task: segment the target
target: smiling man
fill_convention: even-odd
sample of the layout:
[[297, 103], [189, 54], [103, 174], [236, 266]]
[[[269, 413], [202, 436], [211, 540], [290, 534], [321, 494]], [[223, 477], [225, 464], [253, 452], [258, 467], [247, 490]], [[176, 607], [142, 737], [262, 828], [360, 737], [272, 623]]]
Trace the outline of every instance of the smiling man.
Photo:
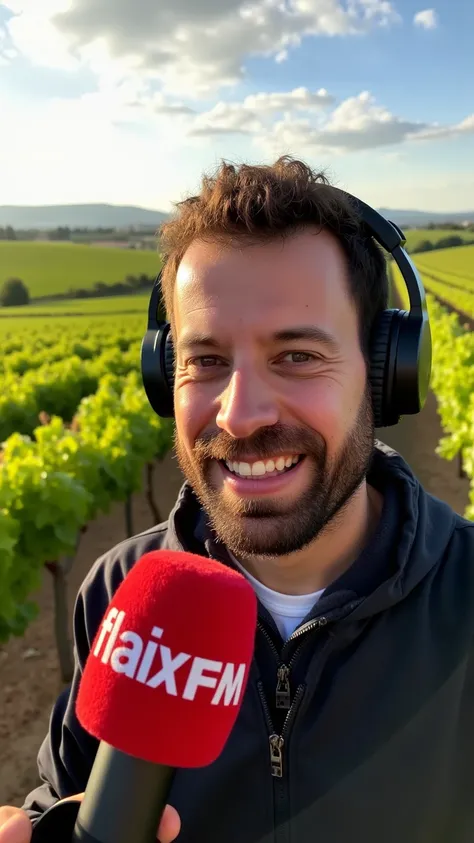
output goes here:
[[207, 768], [178, 771], [158, 834], [162, 843], [177, 839], [184, 843], [345, 843], [348, 839], [373, 843], [467, 843], [473, 840], [472, 760], [474, 753], [474, 676], [472, 650], [474, 627], [474, 524], [462, 519], [440, 500], [426, 493], [402, 457], [375, 439], [372, 360], [374, 325], [388, 304], [386, 261], [348, 198], [302, 163], [284, 157], [271, 166], [221, 166], [214, 177], [205, 177], [200, 194], [183, 202], [163, 231], [162, 247], [166, 257], [162, 286], [175, 351], [173, 391], [177, 456], [186, 481], [168, 521], [117, 545], [96, 561], [79, 592], [74, 616], [75, 672], [72, 686], [60, 695], [53, 709], [49, 733], [38, 754], [42, 784], [26, 797], [22, 811], [7, 806], [0, 810], [0, 843], [26, 843], [47, 808], [60, 831], [63, 799], [85, 791], [98, 743], [83, 731], [74, 712], [78, 686], [91, 643], [118, 585], [142, 554], [158, 548], [192, 551], [242, 571], [260, 598], [254, 662], [238, 719], [221, 756]]

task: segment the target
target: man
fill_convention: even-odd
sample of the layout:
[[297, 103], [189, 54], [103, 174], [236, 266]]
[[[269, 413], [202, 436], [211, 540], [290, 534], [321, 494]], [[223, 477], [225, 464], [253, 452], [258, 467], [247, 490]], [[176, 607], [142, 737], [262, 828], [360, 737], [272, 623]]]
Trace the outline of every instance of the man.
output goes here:
[[474, 525], [425, 492], [403, 459], [375, 439], [368, 367], [371, 331], [376, 315], [387, 306], [388, 288], [384, 257], [363, 229], [350, 202], [302, 163], [284, 157], [271, 167], [222, 166], [214, 177], [204, 179], [200, 195], [181, 203], [175, 219], [164, 227], [162, 245], [167, 258], [162, 287], [176, 351], [174, 394], [177, 456], [186, 481], [168, 521], [120, 544], [96, 561], [79, 592], [74, 615], [76, 666], [72, 688], [58, 698], [38, 761], [43, 784], [26, 797], [23, 810], [3, 807], [0, 843], [28, 843], [32, 823], [59, 800], [84, 792], [98, 745], [78, 724], [73, 707], [82, 668], [108, 602], [124, 576], [147, 550], [166, 547], [210, 556], [245, 573], [259, 597], [259, 618], [253, 671], [236, 725], [221, 756], [209, 767], [178, 772], [158, 835], [163, 843], [178, 837], [184, 843], [313, 843], [344, 843], [348, 838], [373, 843], [470, 843], [474, 838], [472, 779], [474, 748], [474, 677], [471, 642], [474, 629]]

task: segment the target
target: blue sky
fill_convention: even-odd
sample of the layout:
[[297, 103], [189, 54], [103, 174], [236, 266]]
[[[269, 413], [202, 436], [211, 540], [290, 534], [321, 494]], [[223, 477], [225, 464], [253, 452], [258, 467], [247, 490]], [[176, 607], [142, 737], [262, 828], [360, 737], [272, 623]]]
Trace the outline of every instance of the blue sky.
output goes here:
[[202, 172], [213, 168], [221, 160], [268, 162], [287, 152], [327, 171], [333, 181], [377, 206], [452, 211], [474, 209], [474, 62], [472, 56], [474, 5], [470, 0], [436, 0], [433, 7], [414, 0], [129, 0], [6, 0], [0, 4], [0, 204], [44, 204], [86, 202], [134, 204], [165, 210], [198, 185]]

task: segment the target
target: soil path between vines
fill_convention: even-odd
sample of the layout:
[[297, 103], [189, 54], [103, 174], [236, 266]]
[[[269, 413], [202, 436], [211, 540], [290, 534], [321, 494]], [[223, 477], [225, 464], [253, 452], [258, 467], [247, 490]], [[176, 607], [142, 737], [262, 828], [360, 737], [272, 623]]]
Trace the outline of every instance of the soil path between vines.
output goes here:
[[[31, 625], [22, 639], [13, 639], [0, 649], [0, 804], [21, 805], [25, 796], [38, 782], [36, 756], [47, 731], [51, 709], [61, 687], [53, 635], [52, 585], [49, 574], [45, 572], [42, 587], [36, 597], [40, 610], [39, 617]], [[456, 464], [441, 460], [434, 452], [442, 433], [437, 414], [435, 397], [431, 394], [420, 416], [407, 417], [396, 427], [378, 431], [378, 437], [403, 455], [427, 491], [446, 501], [457, 512], [463, 515], [468, 499], [468, 482], [458, 476]], [[77, 590], [94, 561], [103, 553], [125, 537], [124, 506], [116, 505], [108, 515], [97, 519], [82, 538], [69, 585], [69, 599], [71, 615]], [[174, 457], [170, 454], [155, 471], [154, 488], [157, 502], [163, 517], [167, 516], [175, 501], [182, 479]], [[153, 520], [145, 497], [142, 493], [135, 495], [133, 502], [134, 532], [139, 532], [153, 525]]]

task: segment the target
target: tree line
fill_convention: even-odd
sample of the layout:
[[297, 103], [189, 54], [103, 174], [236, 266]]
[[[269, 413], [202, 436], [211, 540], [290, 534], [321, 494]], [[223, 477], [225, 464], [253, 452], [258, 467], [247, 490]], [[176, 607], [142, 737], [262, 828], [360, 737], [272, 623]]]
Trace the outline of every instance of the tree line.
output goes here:
[[[143, 273], [137, 276], [127, 274], [125, 281], [108, 284], [98, 281], [90, 288], [71, 288], [64, 293], [41, 297], [42, 302], [55, 300], [82, 299], [129, 294], [135, 292], [150, 290], [156, 278]], [[4, 307], [15, 306], [21, 306], [29, 304], [31, 300], [29, 289], [22, 279], [16, 278], [10, 278], [5, 281], [0, 289], [0, 306]]]
[[156, 236], [156, 228], [152, 227], [141, 227], [138, 233], [133, 226], [118, 229], [113, 227], [96, 227], [92, 228], [80, 227], [59, 226], [48, 230], [42, 230], [34, 228], [24, 229], [15, 229], [10, 225], [7, 226], [0, 226], [0, 241], [35, 240], [41, 235], [51, 241], [76, 242], [76, 238], [103, 237], [113, 241], [126, 239], [131, 235], [140, 236], [151, 235]]
[[407, 249], [410, 253], [419, 253], [428, 251], [474, 244], [474, 238], [463, 238], [457, 235], [452, 235], [439, 239], [434, 242], [428, 239], [421, 240], [417, 245]]

